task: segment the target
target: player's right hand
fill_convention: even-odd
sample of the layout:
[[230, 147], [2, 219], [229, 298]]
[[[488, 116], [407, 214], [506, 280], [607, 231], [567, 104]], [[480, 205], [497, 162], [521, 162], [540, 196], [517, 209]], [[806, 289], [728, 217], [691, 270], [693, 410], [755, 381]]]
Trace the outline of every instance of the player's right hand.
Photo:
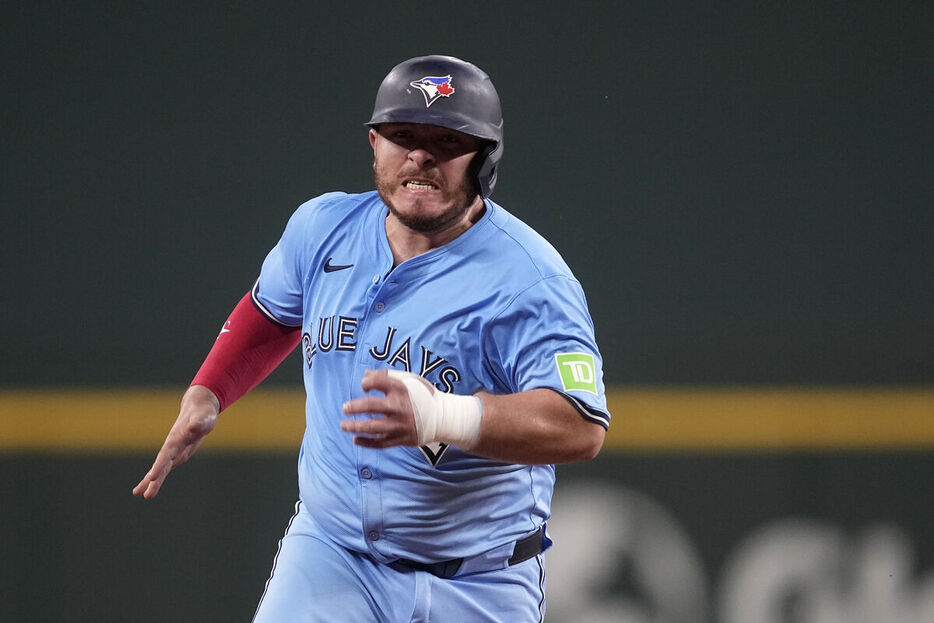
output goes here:
[[133, 495], [149, 499], [154, 498], [158, 493], [165, 479], [174, 468], [186, 462], [196, 451], [206, 435], [214, 429], [220, 408], [217, 398], [208, 388], [198, 385], [189, 388], [183, 396], [178, 417], [167, 436], [150, 470], [133, 490]]

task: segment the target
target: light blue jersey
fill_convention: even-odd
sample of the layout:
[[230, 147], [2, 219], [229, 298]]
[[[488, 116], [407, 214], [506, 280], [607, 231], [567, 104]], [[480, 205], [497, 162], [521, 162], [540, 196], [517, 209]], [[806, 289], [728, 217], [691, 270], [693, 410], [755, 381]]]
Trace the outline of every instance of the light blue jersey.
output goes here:
[[440, 391], [466, 395], [482, 390], [500, 395], [547, 387], [564, 395], [586, 419], [607, 428], [609, 421], [602, 378], [602, 365], [583, 291], [556, 250], [534, 231], [489, 199], [482, 219], [450, 243], [395, 266], [385, 232], [386, 207], [376, 192], [354, 195], [333, 192], [303, 204], [291, 218], [280, 241], [267, 256], [252, 296], [255, 303], [275, 323], [301, 328], [306, 406], [306, 427], [298, 463], [301, 502], [319, 531], [337, 545], [385, 563], [401, 558], [429, 562], [472, 557], [511, 545], [543, 524], [549, 515], [555, 475], [554, 467], [509, 464], [472, 455], [445, 444], [375, 450], [353, 445], [352, 436], [339, 430], [343, 402], [363, 395], [360, 385], [365, 369], [394, 368], [422, 375]]

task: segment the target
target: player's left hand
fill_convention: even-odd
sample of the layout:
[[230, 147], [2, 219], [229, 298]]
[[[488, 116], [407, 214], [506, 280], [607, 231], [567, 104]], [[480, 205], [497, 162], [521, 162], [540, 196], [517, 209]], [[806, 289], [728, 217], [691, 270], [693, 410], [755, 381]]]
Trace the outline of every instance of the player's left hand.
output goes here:
[[205, 437], [214, 429], [220, 409], [220, 405], [215, 395], [206, 387], [195, 385], [187, 390], [182, 399], [179, 414], [155, 460], [150, 470], [133, 490], [134, 495], [148, 499], [154, 498], [158, 493], [163, 483], [170, 472], [187, 461], [196, 451]]
[[[384, 448], [401, 445], [418, 446], [418, 433], [416, 427], [414, 410], [408, 390], [402, 381], [390, 377], [386, 369], [365, 371], [361, 386], [364, 391], [369, 392], [375, 390], [383, 393], [383, 396], [374, 395], [350, 400], [342, 405], [344, 415], [373, 414], [375, 417], [364, 419], [343, 419], [340, 425], [343, 431], [354, 435], [354, 444], [370, 448]], [[432, 393], [435, 389], [426, 381], [422, 380]]]

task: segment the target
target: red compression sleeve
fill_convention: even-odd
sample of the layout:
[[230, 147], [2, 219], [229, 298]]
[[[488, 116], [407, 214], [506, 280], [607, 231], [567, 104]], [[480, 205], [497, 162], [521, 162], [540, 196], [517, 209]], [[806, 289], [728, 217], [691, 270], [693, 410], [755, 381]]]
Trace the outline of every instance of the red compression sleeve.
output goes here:
[[300, 328], [277, 325], [255, 308], [249, 291], [233, 310], [201, 367], [190, 385], [203, 385], [212, 391], [218, 399], [222, 410], [228, 407], [267, 377], [295, 347], [300, 341]]

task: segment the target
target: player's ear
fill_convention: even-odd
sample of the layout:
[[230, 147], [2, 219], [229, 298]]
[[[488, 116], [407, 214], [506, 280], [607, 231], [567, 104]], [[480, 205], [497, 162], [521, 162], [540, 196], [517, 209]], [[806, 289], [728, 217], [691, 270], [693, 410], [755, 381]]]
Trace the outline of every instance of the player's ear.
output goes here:
[[377, 131], [371, 127], [369, 130], [368, 136], [371, 147], [375, 151], [375, 146], [377, 138]]

